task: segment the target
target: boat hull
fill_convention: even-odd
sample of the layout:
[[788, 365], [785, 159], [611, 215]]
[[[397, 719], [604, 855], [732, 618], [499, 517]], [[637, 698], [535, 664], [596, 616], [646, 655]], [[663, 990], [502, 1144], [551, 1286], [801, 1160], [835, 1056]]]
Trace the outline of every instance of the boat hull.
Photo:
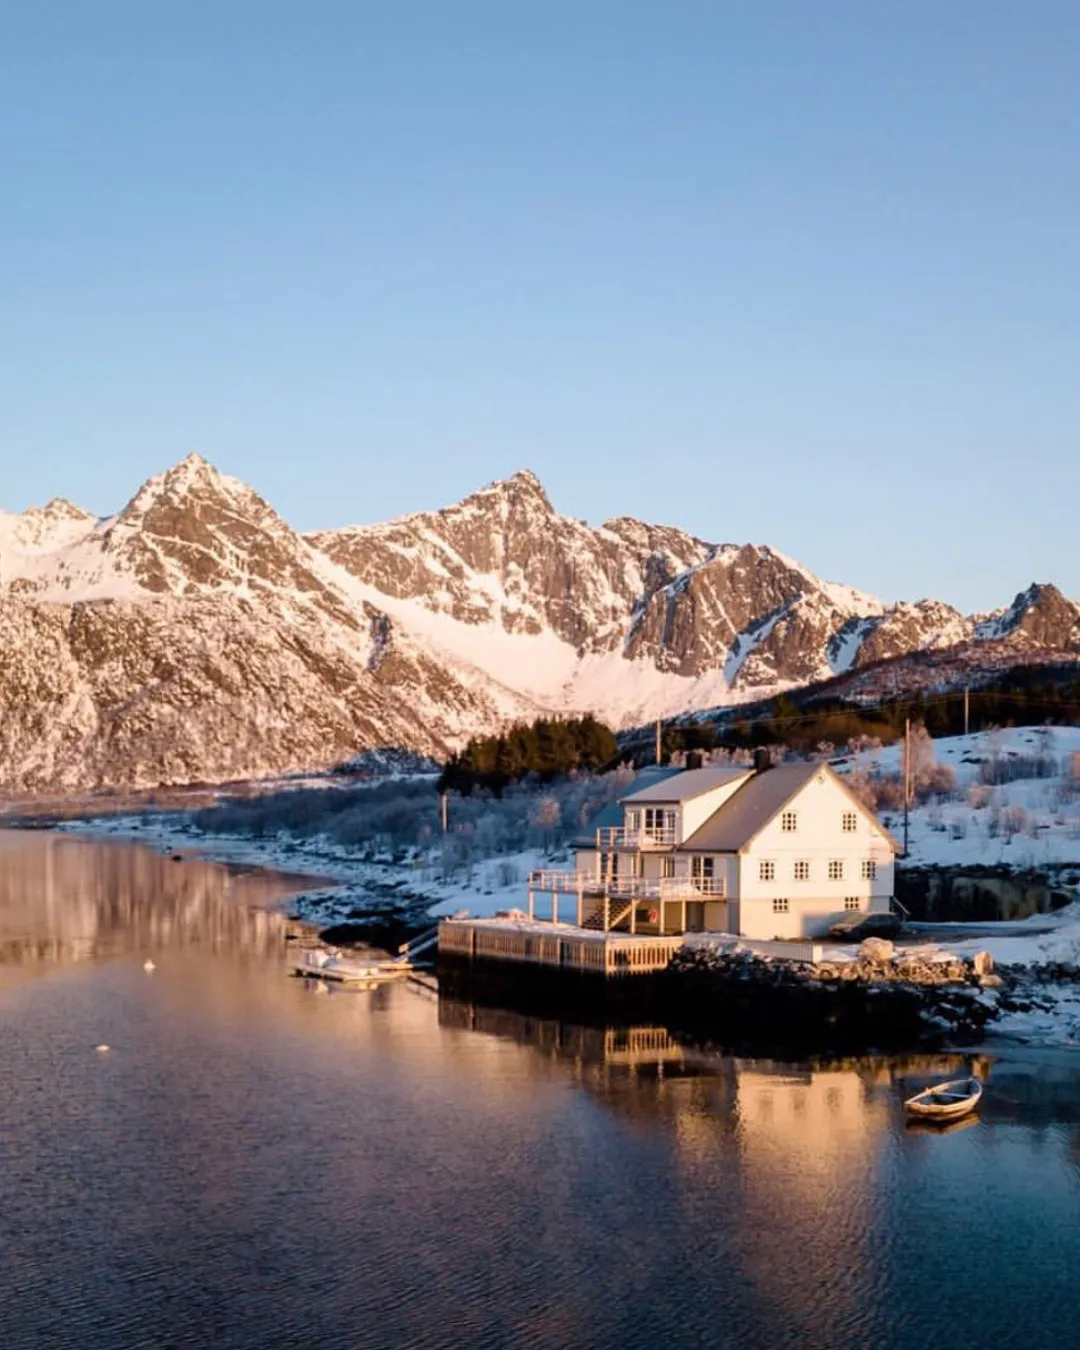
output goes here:
[[929, 1122], [949, 1122], [970, 1114], [977, 1109], [982, 1093], [982, 1087], [975, 1079], [948, 1082], [928, 1088], [909, 1099], [905, 1104], [906, 1111], [911, 1116]]
[[406, 961], [362, 961], [320, 952], [305, 953], [299, 960], [292, 962], [293, 973], [299, 976], [345, 983], [375, 983], [399, 978], [409, 973], [412, 966]]

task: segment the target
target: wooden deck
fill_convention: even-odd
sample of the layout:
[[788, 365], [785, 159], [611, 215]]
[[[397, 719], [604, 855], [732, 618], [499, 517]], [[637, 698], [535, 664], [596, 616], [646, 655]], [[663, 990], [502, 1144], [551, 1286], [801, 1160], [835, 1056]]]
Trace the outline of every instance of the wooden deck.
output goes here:
[[651, 973], [664, 969], [683, 944], [683, 936], [634, 936], [623, 933], [594, 931], [571, 926], [511, 919], [446, 919], [439, 924], [439, 954], [470, 961], [483, 960], [519, 963], [611, 978]]

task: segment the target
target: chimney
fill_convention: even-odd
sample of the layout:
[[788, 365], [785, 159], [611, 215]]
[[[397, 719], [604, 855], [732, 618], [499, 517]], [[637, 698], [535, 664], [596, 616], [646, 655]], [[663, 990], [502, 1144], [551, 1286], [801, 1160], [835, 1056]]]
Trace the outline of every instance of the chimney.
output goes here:
[[699, 750], [687, 751], [685, 765], [686, 770], [702, 769], [703, 765], [703, 753]]
[[754, 750], [753, 763], [753, 768], [756, 773], [761, 773], [769, 770], [772, 766], [772, 760], [770, 752], [767, 747], [759, 747]]

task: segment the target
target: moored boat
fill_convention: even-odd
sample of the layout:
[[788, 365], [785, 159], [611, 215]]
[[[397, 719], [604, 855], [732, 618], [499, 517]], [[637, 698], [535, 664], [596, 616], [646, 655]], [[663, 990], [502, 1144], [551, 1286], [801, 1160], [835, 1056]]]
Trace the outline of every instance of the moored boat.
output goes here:
[[906, 1101], [905, 1108], [910, 1115], [930, 1121], [950, 1121], [969, 1114], [975, 1110], [981, 1098], [982, 1086], [974, 1076], [933, 1085], [914, 1095]]
[[328, 949], [308, 949], [301, 952], [298, 958], [292, 962], [293, 974], [324, 980], [370, 983], [398, 978], [409, 973], [412, 968], [410, 963], [405, 959], [369, 960], [345, 956], [339, 952]]

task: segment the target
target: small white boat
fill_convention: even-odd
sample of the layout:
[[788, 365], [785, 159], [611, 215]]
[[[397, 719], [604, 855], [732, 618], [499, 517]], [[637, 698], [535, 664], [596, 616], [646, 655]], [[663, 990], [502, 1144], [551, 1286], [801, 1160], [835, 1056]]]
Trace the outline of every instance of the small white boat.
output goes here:
[[982, 1086], [974, 1077], [954, 1080], [931, 1086], [908, 1099], [905, 1104], [908, 1113], [919, 1118], [946, 1122], [967, 1115], [975, 1110], [981, 1098]]
[[367, 960], [345, 956], [339, 952], [329, 949], [308, 949], [301, 952], [298, 958], [292, 962], [292, 970], [296, 975], [331, 981], [373, 983], [397, 978], [409, 974], [412, 968], [409, 962], [403, 959]]

